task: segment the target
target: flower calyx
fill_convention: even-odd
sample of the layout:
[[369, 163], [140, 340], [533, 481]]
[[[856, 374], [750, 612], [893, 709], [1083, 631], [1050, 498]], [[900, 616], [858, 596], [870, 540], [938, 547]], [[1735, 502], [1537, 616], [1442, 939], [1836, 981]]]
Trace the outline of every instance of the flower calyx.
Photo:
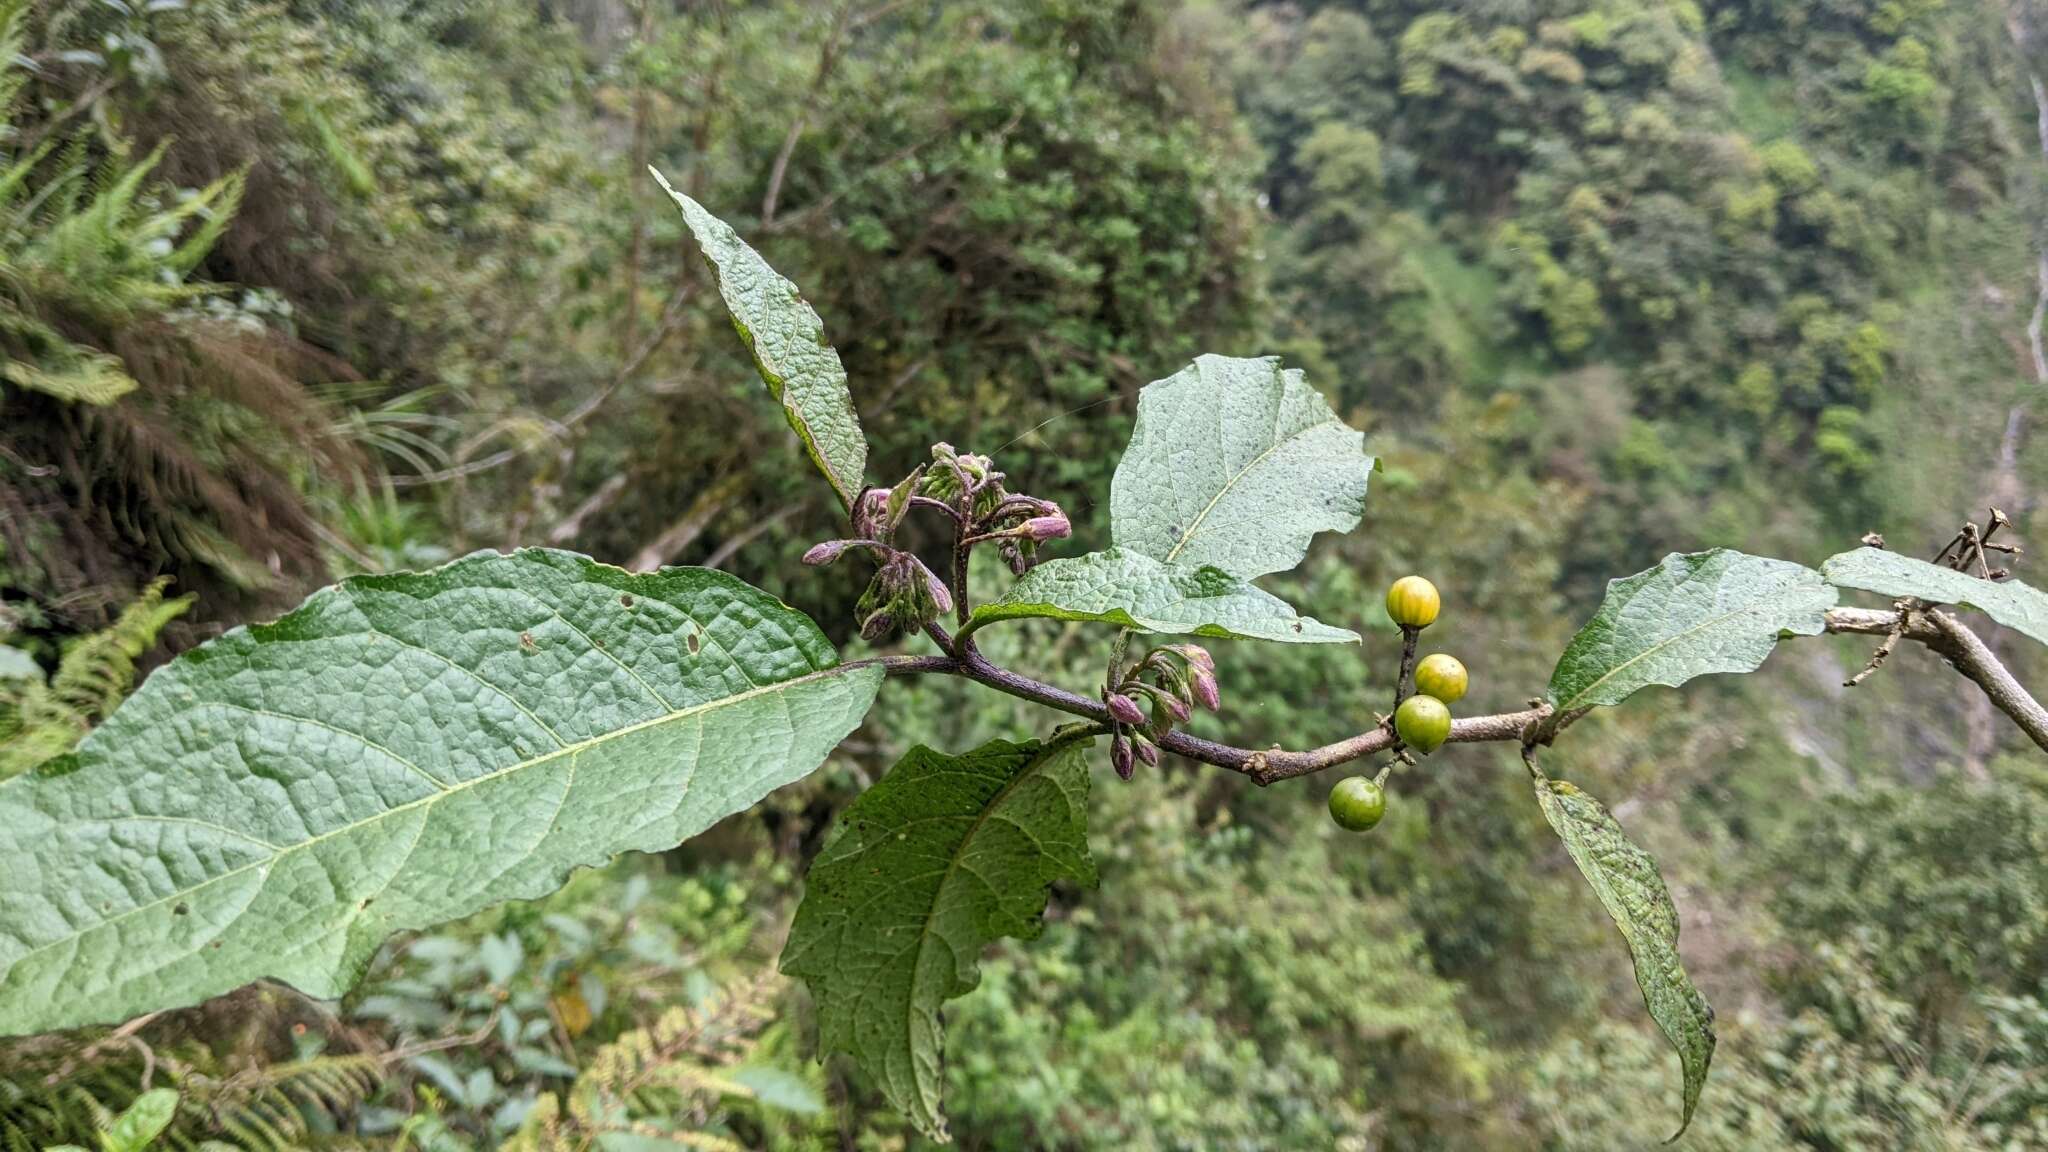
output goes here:
[[1206, 649], [1194, 644], [1172, 644], [1151, 648], [1124, 672], [1117, 674], [1103, 687], [1102, 698], [1111, 718], [1112, 762], [1122, 778], [1129, 779], [1137, 761], [1153, 767], [1159, 760], [1159, 742], [1178, 725], [1188, 722], [1196, 706], [1213, 711], [1220, 709], [1220, 694], [1214, 661]]

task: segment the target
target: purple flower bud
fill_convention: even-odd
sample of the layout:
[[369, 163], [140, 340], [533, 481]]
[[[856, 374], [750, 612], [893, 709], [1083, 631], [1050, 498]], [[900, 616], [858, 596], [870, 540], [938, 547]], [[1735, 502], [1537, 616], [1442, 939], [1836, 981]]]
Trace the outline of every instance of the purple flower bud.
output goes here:
[[1189, 720], [1192, 711], [1189, 705], [1177, 696], [1169, 694], [1162, 694], [1159, 699], [1176, 723], [1183, 723]]
[[1120, 778], [1126, 781], [1131, 780], [1134, 774], [1133, 752], [1130, 739], [1120, 733], [1113, 737], [1111, 747], [1112, 764]]
[[861, 637], [870, 642], [877, 642], [887, 636], [894, 628], [894, 619], [890, 613], [884, 610], [870, 613], [862, 622], [860, 630]]
[[1191, 667], [1201, 668], [1211, 673], [1215, 671], [1216, 665], [1209, 652], [1201, 646], [1192, 643], [1174, 646], [1173, 650], [1177, 652], [1185, 658]]
[[930, 593], [940, 615], [951, 612], [954, 606], [954, 601], [946, 584], [926, 568], [925, 577]]
[[1144, 715], [1135, 700], [1126, 695], [1113, 693], [1106, 698], [1109, 711], [1116, 720], [1124, 724], [1136, 726], [1144, 722]]
[[887, 489], [877, 487], [864, 490], [856, 500], [851, 513], [851, 520], [857, 535], [867, 538], [877, 538], [882, 537], [890, 494]]
[[1071, 536], [1071, 523], [1064, 514], [1054, 514], [1030, 518], [1021, 525], [1021, 532], [1037, 543], [1049, 540]]
[[1136, 744], [1136, 757], [1148, 766], [1157, 767], [1159, 760], [1159, 751], [1156, 745], [1147, 740], [1138, 740]]
[[841, 539], [822, 542], [811, 547], [802, 557], [802, 563], [809, 566], [824, 566], [834, 563], [855, 542]]
[[1210, 669], [1190, 664], [1190, 682], [1195, 700], [1204, 708], [1212, 712], [1220, 711], [1220, 696], [1217, 678]]

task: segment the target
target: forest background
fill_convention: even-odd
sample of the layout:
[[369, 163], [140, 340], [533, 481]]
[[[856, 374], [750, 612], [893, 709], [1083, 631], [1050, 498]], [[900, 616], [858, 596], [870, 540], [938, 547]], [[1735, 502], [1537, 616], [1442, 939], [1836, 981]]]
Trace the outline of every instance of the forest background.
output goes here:
[[[1377, 603], [1391, 577], [1427, 573], [1448, 605], [1427, 639], [1472, 667], [1474, 712], [1519, 707], [1605, 586], [1670, 551], [1726, 545], [1816, 564], [1871, 530], [1920, 555], [1996, 504], [2036, 543], [2048, 405], [2048, 7], [2035, 0], [1303, 0], [820, 0], [0, 0], [0, 775], [28, 770], [74, 743], [151, 666], [348, 572], [427, 566], [477, 548], [549, 543], [636, 568], [679, 562], [730, 569], [816, 616], [847, 646], [862, 573], [795, 564], [834, 524], [648, 164], [726, 218], [809, 295], [845, 360], [881, 475], [904, 473], [939, 439], [982, 453], [1103, 539], [1109, 480], [1141, 387], [1204, 352], [1281, 355], [1304, 370], [1384, 461], [1360, 529], [1325, 541], [1275, 590], [1315, 617], [1367, 633], [1363, 650], [1229, 647], [1225, 713], [1195, 730], [1299, 747], [1357, 731], [1389, 696], [1398, 638]], [[1002, 945], [948, 1016], [951, 1125], [963, 1149], [1620, 1149], [1666, 1136], [1678, 1087], [1604, 917], [1526, 797], [1512, 748], [1455, 747], [1397, 775], [1387, 824], [1359, 838], [1323, 818], [1324, 777], [1269, 787], [1171, 760], [1126, 786], [1097, 766], [1098, 891], [1058, 890], [1041, 939]], [[1589, 716], [1552, 768], [1596, 790], [1664, 867], [1682, 914], [1686, 965], [1720, 1012], [1721, 1046], [1688, 1149], [2018, 1151], [2048, 1144], [2048, 769], [1977, 693], [1916, 650], [1851, 690], [1869, 642], [1839, 637], [1788, 647], [1766, 673]], [[269, 986], [124, 1030], [0, 1047], [0, 1145], [82, 1142], [150, 1085], [182, 1091], [168, 1144], [468, 1148], [530, 1141], [539, 1098], [617, 1099], [658, 1142], [605, 1148], [912, 1149], [920, 1140], [849, 1067], [813, 1063], [807, 997], [773, 971], [803, 870], [839, 810], [914, 742], [951, 749], [1044, 726], [1037, 710], [953, 682], [895, 689], [825, 770], [677, 852], [582, 875], [558, 896], [392, 943], [360, 991], [330, 1006]], [[987, 639], [1084, 690], [1099, 658], [1076, 626], [1030, 623]], [[2048, 658], [1991, 633], [2022, 679], [2048, 685]]]

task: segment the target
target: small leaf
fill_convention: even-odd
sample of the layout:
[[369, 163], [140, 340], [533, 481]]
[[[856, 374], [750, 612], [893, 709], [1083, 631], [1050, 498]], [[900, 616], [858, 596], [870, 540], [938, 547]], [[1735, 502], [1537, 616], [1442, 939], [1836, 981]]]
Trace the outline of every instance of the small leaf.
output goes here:
[[978, 985], [978, 955], [999, 936], [1035, 937], [1051, 885], [1061, 875], [1092, 886], [1096, 873], [1086, 845], [1087, 738], [1049, 744], [994, 741], [959, 757], [918, 746], [839, 817], [833, 839], [813, 864], [782, 961], [783, 972], [806, 980], [816, 998], [822, 1048], [847, 1053], [878, 1083], [892, 1103], [933, 1139], [944, 1139], [941, 1005]]
[[1363, 452], [1363, 435], [1343, 424], [1299, 370], [1283, 370], [1277, 357], [1246, 359], [1204, 355], [1179, 373], [1142, 389], [1133, 436], [1113, 476], [1111, 508], [1114, 540], [1121, 547], [1165, 562], [1190, 566], [1210, 565], [1244, 579], [1295, 567], [1318, 531], [1349, 531], [1360, 518], [1374, 459]]
[[0, 644], [0, 682], [21, 679], [42, 680], [43, 672], [37, 661], [26, 651], [4, 644]]
[[1656, 568], [1611, 582], [1600, 609], [1570, 642], [1550, 678], [1548, 694], [1559, 716], [1576, 709], [1617, 703], [1648, 685], [1676, 686], [1700, 674], [1753, 671], [1769, 656], [1781, 634], [1814, 635], [1824, 630], [1826, 610], [1835, 604], [1836, 594], [1813, 570], [1797, 564], [1720, 549], [1695, 554], [1669, 554]]
[[1630, 839], [1600, 802], [1569, 783], [1547, 779], [1531, 759], [1529, 765], [1542, 811], [1626, 941], [1646, 1008], [1679, 1057], [1683, 1076], [1682, 1120], [1673, 1141], [1689, 1127], [1716, 1045], [1713, 1011], [1685, 973], [1677, 947], [1680, 926], [1675, 906], [1653, 859]]
[[685, 1132], [666, 1136], [625, 1130], [600, 1131], [596, 1137], [596, 1146], [604, 1152], [703, 1152], [704, 1145]]
[[1893, 597], [1911, 597], [1937, 604], [1949, 604], [1983, 611], [1998, 623], [2014, 629], [2041, 643], [2048, 643], [2048, 595], [2017, 581], [1994, 582], [1886, 550], [1864, 547], [1829, 558], [1821, 567], [1822, 576], [1836, 586], [1863, 590]]
[[155, 1088], [139, 1095], [116, 1120], [104, 1137], [104, 1143], [110, 1152], [140, 1152], [148, 1147], [169, 1125], [175, 1117], [179, 1098], [177, 1091], [167, 1088]]
[[624, 850], [665, 850], [814, 769], [864, 715], [882, 678], [877, 666], [841, 667], [827, 639], [799, 612], [723, 573], [682, 567], [635, 575], [566, 552], [526, 550], [510, 555], [480, 553], [429, 572], [357, 577], [321, 591], [276, 623], [236, 629], [166, 665], [79, 746], [77, 771], [0, 782], [0, 1034], [44, 1032], [191, 1004], [269, 975], [324, 999], [346, 991], [387, 936], [556, 889], [574, 867], [598, 865]]
[[730, 1075], [731, 1080], [747, 1089], [760, 1105], [804, 1116], [814, 1116], [823, 1113], [825, 1105], [811, 1085], [792, 1072], [769, 1066], [749, 1066], [736, 1069]]
[[750, 349], [758, 371], [811, 456], [849, 510], [863, 488], [867, 445], [848, 389], [846, 374], [836, 351], [825, 337], [821, 320], [792, 283], [778, 274], [726, 224], [650, 167], [650, 171], [675, 202], [712, 267], [735, 327]]
[[1358, 635], [1299, 615], [1281, 599], [1217, 568], [1169, 565], [1128, 549], [1114, 548], [1080, 557], [1051, 560], [1032, 569], [998, 600], [976, 607], [967, 632], [997, 620], [1033, 617], [1109, 623], [1141, 632], [1268, 640], [1295, 643], [1356, 643]]

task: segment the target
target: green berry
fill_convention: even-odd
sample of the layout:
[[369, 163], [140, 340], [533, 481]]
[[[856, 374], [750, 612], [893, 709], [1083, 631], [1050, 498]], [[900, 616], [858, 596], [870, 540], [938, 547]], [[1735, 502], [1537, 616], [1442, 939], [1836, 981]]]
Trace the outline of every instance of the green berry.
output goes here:
[[1424, 754], [1431, 753], [1447, 740], [1451, 727], [1451, 716], [1448, 706], [1434, 696], [1419, 694], [1405, 699], [1397, 709], [1394, 720], [1396, 734], [1406, 745]]
[[1364, 831], [1373, 828], [1383, 817], [1386, 806], [1386, 798], [1382, 787], [1367, 777], [1355, 776], [1341, 780], [1329, 793], [1328, 806], [1332, 819], [1341, 827], [1351, 831]]
[[1419, 628], [1428, 626], [1437, 618], [1441, 605], [1441, 598], [1435, 586], [1423, 577], [1411, 575], [1400, 578], [1389, 589], [1386, 599], [1387, 612], [1394, 622], [1405, 627]]
[[1433, 653], [1423, 658], [1414, 670], [1414, 683], [1417, 691], [1447, 703], [1454, 703], [1466, 694], [1469, 682], [1466, 668], [1454, 657], [1441, 653]]

